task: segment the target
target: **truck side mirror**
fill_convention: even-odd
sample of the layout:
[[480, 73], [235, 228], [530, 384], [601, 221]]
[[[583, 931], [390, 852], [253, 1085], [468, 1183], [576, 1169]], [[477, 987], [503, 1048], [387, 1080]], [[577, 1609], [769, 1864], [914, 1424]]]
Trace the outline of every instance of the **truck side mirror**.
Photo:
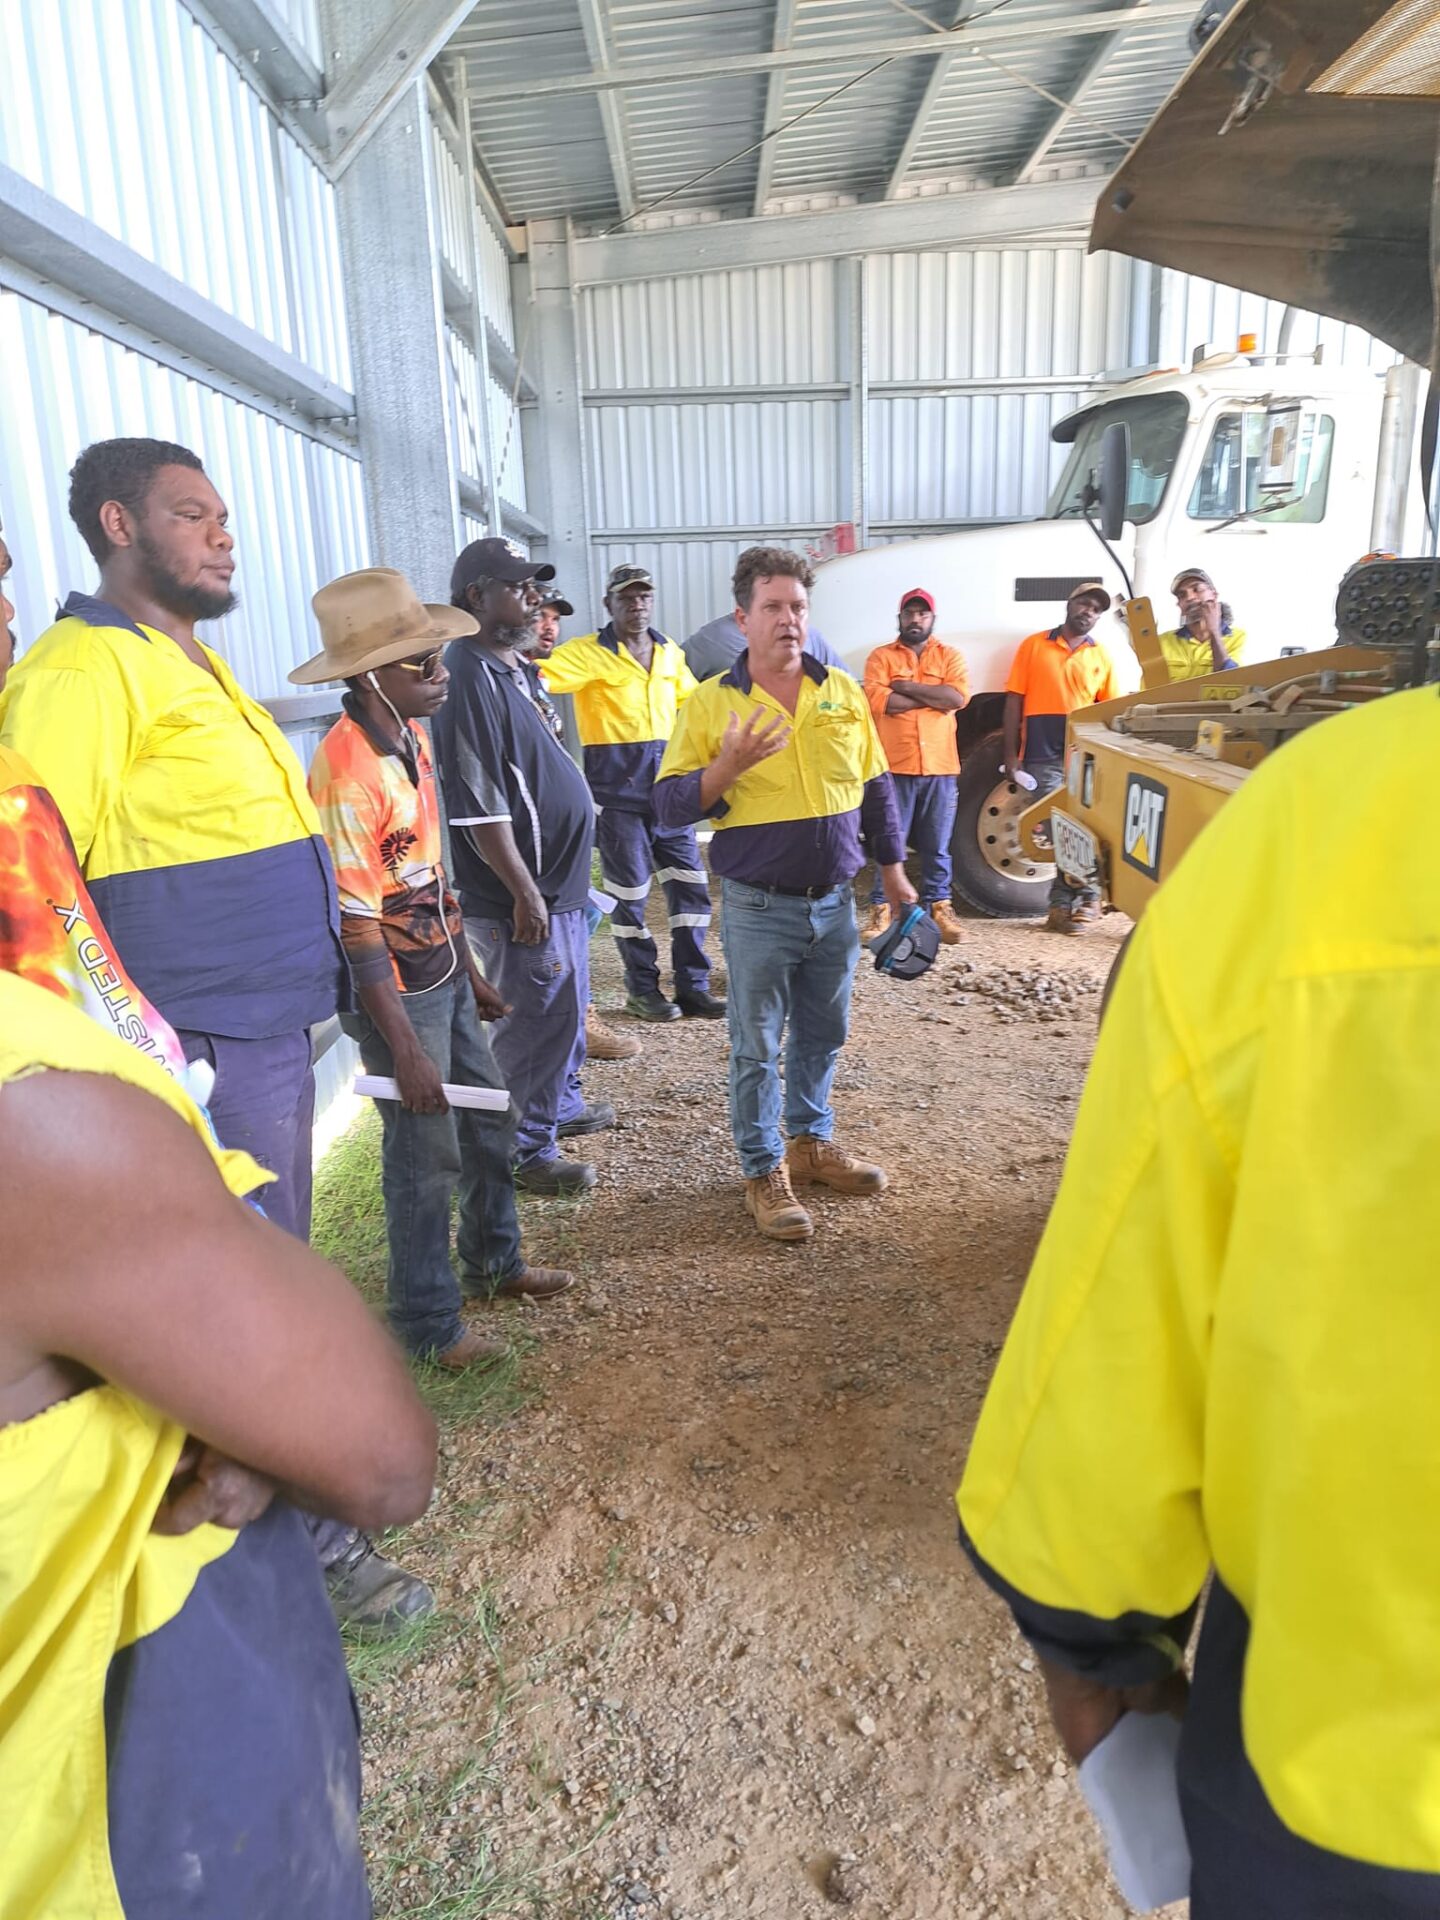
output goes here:
[[1125, 521], [1131, 462], [1130, 426], [1123, 422], [1114, 422], [1106, 428], [1101, 439], [1099, 471], [1099, 521], [1101, 531], [1106, 541], [1113, 543], [1121, 537]]

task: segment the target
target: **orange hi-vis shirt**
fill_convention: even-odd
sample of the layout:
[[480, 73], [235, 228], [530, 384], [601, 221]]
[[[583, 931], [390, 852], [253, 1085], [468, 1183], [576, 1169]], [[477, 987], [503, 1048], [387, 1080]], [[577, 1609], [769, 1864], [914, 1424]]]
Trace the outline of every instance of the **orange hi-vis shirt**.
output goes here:
[[897, 679], [953, 688], [967, 701], [969, 696], [968, 668], [961, 652], [932, 638], [918, 653], [899, 638], [872, 651], [866, 662], [863, 683], [891, 774], [952, 776], [960, 772], [955, 712], [924, 708], [890, 715], [884, 710]]
[[1023, 697], [1023, 759], [1029, 763], [1064, 758], [1066, 716], [1079, 708], [1114, 698], [1121, 692], [1110, 654], [1089, 635], [1071, 649], [1060, 627], [1028, 635], [1017, 650], [1004, 691]]

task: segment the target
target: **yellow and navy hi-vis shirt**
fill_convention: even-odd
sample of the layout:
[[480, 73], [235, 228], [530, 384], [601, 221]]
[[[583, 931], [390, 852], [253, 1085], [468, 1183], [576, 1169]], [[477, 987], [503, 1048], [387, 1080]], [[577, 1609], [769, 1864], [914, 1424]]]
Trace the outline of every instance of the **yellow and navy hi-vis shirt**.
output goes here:
[[651, 628], [652, 657], [647, 671], [617, 636], [612, 622], [598, 633], [563, 641], [540, 666], [541, 678], [549, 693], [573, 695], [588, 784], [598, 803], [625, 811], [646, 812], [665, 746], [674, 731], [678, 709], [698, 685], [677, 643]]
[[[255, 1920], [260, 1914], [365, 1920], [371, 1910], [358, 1843], [359, 1763], [353, 1703], [313, 1544], [297, 1512], [281, 1501], [240, 1533], [208, 1525], [171, 1538], [150, 1531], [186, 1438], [180, 1427], [129, 1393], [102, 1382], [0, 1431], [0, 1911], [19, 1920], [146, 1920], [191, 1913], [209, 1920]], [[165, 1102], [206, 1142], [230, 1191], [244, 1196], [266, 1177], [249, 1157], [215, 1148], [200, 1112], [163, 1069], [45, 987], [0, 972], [0, 1089], [42, 1071], [112, 1074]]]
[[714, 808], [715, 830], [710, 849], [711, 871], [724, 878], [790, 892], [839, 885], [861, 869], [867, 854], [879, 864], [891, 864], [905, 857], [892, 784], [866, 695], [851, 676], [803, 655], [800, 692], [794, 716], [750, 680], [748, 651], [723, 675], [703, 682], [682, 708], [653, 792], [656, 818], [664, 828], [684, 828], [705, 817], [699, 793], [702, 774], [718, 755], [732, 713], [743, 728], [752, 713], [781, 718], [790, 731], [785, 748], [746, 771]]
[[1013, 1603], [1023, 1628], [1055, 1657], [1117, 1683], [1154, 1676], [1176, 1660], [1208, 1569], [1215, 1567], [1181, 1764], [1185, 1790], [1294, 1864], [1316, 1849], [1376, 1868], [1347, 1914], [1440, 1914], [1440, 1860], [1440, 927], [1440, 857], [1421, 826], [1440, 756], [1440, 690], [1395, 694], [1313, 728], [1263, 764], [1198, 840], [1148, 910], [1125, 957], [1078, 1114], [1063, 1181], [980, 1420], [958, 1499], [962, 1523], [980, 1567]]
[[[1211, 646], [1207, 638], [1197, 638], [1191, 635], [1187, 625], [1158, 634], [1158, 642], [1172, 681], [1208, 676], [1215, 671]], [[1228, 621], [1222, 621], [1222, 642], [1231, 660], [1237, 665], [1243, 662], [1247, 646], [1247, 632]]]
[[106, 603], [72, 594], [58, 621], [25, 653], [0, 698], [0, 740], [25, 756], [55, 800], [72, 836], [91, 895], [130, 974], [174, 1027], [239, 1038], [272, 1037], [328, 1018], [336, 1009], [345, 978], [333, 876], [320, 825], [297, 759], [265, 709], [243, 692], [222, 657], [205, 648], [212, 672], [197, 666], [168, 635], [135, 625]]

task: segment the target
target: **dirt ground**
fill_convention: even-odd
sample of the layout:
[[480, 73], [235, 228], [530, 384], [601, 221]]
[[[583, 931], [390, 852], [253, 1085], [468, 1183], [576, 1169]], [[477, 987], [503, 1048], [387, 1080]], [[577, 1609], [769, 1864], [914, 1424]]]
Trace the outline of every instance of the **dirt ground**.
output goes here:
[[[1032, 924], [969, 922], [969, 938], [918, 984], [883, 981], [864, 959], [837, 1091], [839, 1139], [888, 1168], [890, 1189], [877, 1199], [816, 1198], [814, 1242], [794, 1249], [760, 1241], [743, 1212], [726, 1118], [723, 1022], [642, 1029], [643, 1058], [587, 1068], [587, 1092], [620, 1108], [616, 1130], [574, 1145], [598, 1165], [600, 1187], [584, 1202], [525, 1204], [528, 1256], [578, 1268], [581, 1284], [560, 1303], [511, 1315], [533, 1342], [514, 1409], [447, 1424], [441, 1487], [431, 1514], [401, 1542], [402, 1557], [437, 1585], [443, 1624], [363, 1675], [371, 1843], [382, 1915], [551, 1916], [555, 1920], [800, 1920], [847, 1908], [867, 1920], [1121, 1920], [1124, 1912], [1046, 1718], [1033, 1660], [957, 1549], [953, 1496], [979, 1405], [1053, 1192], [1094, 1035], [1100, 987], [1128, 923], [1112, 917], [1088, 939], [1065, 941]], [[613, 1015], [623, 1002], [612, 945], [597, 940], [597, 999]]]

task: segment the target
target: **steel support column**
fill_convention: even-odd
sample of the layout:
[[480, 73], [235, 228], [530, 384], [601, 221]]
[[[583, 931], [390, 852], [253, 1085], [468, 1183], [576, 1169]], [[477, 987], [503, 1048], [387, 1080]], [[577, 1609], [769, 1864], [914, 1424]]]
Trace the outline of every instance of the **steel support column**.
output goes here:
[[517, 269], [518, 301], [526, 316], [520, 322], [521, 337], [527, 341], [526, 362], [541, 403], [521, 416], [527, 477], [538, 487], [547, 537], [545, 558], [556, 567], [559, 583], [581, 609], [599, 602], [591, 572], [590, 531], [586, 478], [588, 454], [583, 421], [576, 297], [571, 268], [572, 239], [565, 220], [530, 222], [525, 262]]
[[[426, 599], [448, 598], [448, 575], [459, 544], [458, 483], [451, 450], [443, 300], [439, 266], [425, 82], [422, 75], [392, 109], [336, 184], [340, 248], [345, 281], [371, 548], [376, 562], [403, 569]], [[323, 25], [332, 86], [366, 52], [393, 16], [388, 0], [326, 0]]]

